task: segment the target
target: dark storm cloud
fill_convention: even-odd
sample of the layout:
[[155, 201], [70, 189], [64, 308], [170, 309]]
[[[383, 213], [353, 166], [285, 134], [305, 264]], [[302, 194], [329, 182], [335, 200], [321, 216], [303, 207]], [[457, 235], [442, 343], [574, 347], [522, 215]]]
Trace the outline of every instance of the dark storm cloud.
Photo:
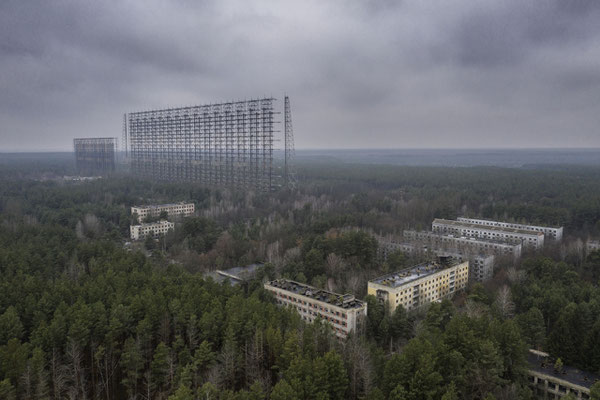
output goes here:
[[167, 106], [183, 105], [287, 93], [291, 96], [298, 147], [444, 147], [599, 146], [597, 107], [600, 101], [600, 1], [443, 1], [298, 1], [224, 0], [166, 2], [157, 0], [133, 1], [4, 1], [0, 5], [0, 150], [69, 149], [73, 136], [119, 136], [123, 112]]
[[565, 2], [559, 1], [554, 2], [542, 1], [543, 2], [497, 3], [494, 7], [476, 6], [467, 12], [460, 18], [457, 31], [457, 39], [460, 62], [466, 65], [479, 65], [486, 67], [513, 65], [527, 57], [530, 52], [542, 46], [576, 46], [578, 42], [585, 41], [598, 35], [600, 28], [599, 20], [600, 14], [600, 2], [584, 1]]

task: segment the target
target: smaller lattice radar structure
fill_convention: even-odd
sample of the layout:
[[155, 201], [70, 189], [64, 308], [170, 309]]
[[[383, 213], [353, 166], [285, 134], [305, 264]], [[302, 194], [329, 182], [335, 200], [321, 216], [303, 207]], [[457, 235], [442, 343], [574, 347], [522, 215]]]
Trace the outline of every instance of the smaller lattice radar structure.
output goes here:
[[117, 138], [76, 138], [73, 140], [76, 166], [79, 176], [100, 176], [109, 174], [115, 171], [115, 159]]

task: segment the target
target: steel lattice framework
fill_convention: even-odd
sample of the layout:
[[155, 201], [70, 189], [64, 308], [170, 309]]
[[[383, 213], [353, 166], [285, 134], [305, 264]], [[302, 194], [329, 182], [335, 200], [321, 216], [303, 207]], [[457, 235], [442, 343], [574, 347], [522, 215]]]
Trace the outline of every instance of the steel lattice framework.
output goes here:
[[115, 155], [117, 138], [76, 138], [73, 140], [77, 172], [81, 175], [89, 176], [94, 175], [101, 175], [113, 172], [115, 169]]
[[295, 157], [295, 152], [293, 131], [292, 122], [290, 101], [288, 96], [285, 96], [284, 105], [284, 158], [284, 178], [286, 186], [290, 189], [294, 190], [297, 186], [297, 180], [293, 162]]
[[158, 180], [175, 181], [196, 181], [207, 185], [270, 191], [273, 185], [274, 97], [253, 100], [131, 113], [127, 114], [125, 128], [128, 136], [132, 172], [136, 175]]

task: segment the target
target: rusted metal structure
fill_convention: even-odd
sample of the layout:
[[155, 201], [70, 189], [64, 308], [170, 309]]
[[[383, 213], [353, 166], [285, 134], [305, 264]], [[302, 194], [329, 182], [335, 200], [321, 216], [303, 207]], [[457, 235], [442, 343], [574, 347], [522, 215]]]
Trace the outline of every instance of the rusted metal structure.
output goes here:
[[138, 176], [157, 180], [172, 181], [189, 181], [198, 182], [210, 186], [217, 186], [260, 191], [270, 191], [275, 187], [273, 167], [274, 118], [278, 113], [274, 111], [275, 98], [263, 98], [253, 100], [137, 112], [126, 114], [124, 120], [123, 142], [128, 144], [128, 152], [132, 173]]
[[115, 158], [117, 138], [110, 138], [77, 138], [73, 139], [76, 167], [80, 176], [91, 176], [106, 175], [115, 171]]
[[288, 96], [286, 94], [284, 102], [284, 182], [288, 189], [293, 190], [297, 189], [297, 179], [293, 161], [295, 157], [295, 152], [293, 131], [292, 122], [290, 101]]

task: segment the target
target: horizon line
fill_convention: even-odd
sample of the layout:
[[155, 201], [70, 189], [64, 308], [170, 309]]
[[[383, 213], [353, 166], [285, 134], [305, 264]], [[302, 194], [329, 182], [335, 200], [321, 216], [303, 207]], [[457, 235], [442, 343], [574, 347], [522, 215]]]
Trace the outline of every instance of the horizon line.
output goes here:
[[[408, 151], [420, 151], [424, 150], [431, 151], [442, 150], [446, 151], [457, 150], [486, 151], [530, 151], [534, 150], [541, 151], [568, 150], [577, 150], [596, 151], [600, 150], [600, 146], [596, 147], [405, 147], [401, 148], [379, 147], [368, 147], [362, 148], [356, 147], [348, 148], [338, 147], [322, 148], [310, 147], [296, 148], [295, 151]], [[38, 153], [73, 153], [74, 150], [14, 150], [8, 149], [6, 150], [0, 149], [0, 154]], [[273, 149], [274, 152], [283, 151], [285, 149]], [[123, 150], [117, 149], [117, 152], [123, 152]]]

